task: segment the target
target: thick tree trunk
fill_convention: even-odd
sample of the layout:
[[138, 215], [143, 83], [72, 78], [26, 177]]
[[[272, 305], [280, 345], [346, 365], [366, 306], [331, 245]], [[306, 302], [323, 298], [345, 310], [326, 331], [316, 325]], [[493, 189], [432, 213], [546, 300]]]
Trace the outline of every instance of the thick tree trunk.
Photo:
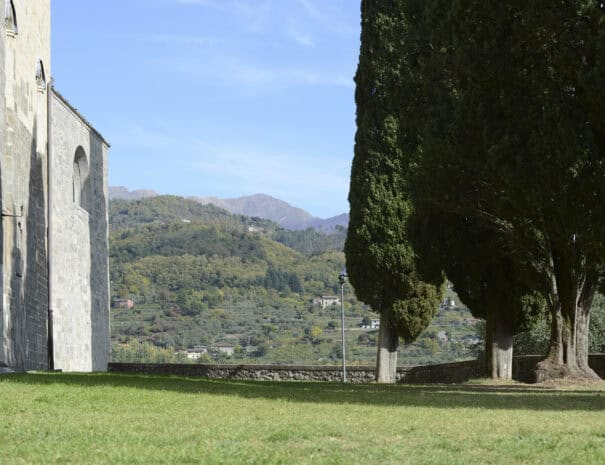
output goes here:
[[551, 307], [551, 314], [552, 318], [551, 327], [551, 339], [549, 353], [546, 359], [539, 363], [536, 368], [535, 382], [541, 382], [552, 379], [557, 379], [569, 377], [583, 377], [577, 362], [576, 351], [576, 305], [571, 306], [558, 303]]
[[486, 367], [488, 375], [493, 379], [497, 379], [512, 380], [513, 345], [513, 324], [510, 317], [500, 305], [496, 304], [488, 312], [486, 324]]
[[381, 318], [379, 332], [379, 338], [376, 371], [376, 382], [381, 383], [396, 383], [397, 356], [397, 352], [399, 344], [399, 338], [395, 329], [390, 322], [389, 316], [381, 313]]
[[562, 261], [555, 261], [554, 299], [551, 305], [551, 336], [550, 349], [547, 358], [539, 363], [536, 368], [535, 377], [536, 382], [569, 377], [594, 379], [598, 377], [588, 365], [588, 330], [590, 310], [596, 289], [593, 279], [578, 280], [569, 269], [564, 267]]
[[591, 284], [586, 284], [578, 303], [576, 319], [576, 358], [579, 370], [585, 378], [590, 378], [599, 379], [599, 376], [590, 367], [588, 363], [589, 347], [589, 334], [590, 312], [596, 291], [596, 287]]
[[552, 310], [552, 324], [550, 350], [547, 358], [539, 363], [536, 368], [535, 377], [536, 382], [569, 377], [575, 378], [598, 379], [598, 375], [588, 366], [588, 336], [589, 314], [579, 306], [573, 324], [563, 314], [556, 309]]
[[563, 346], [563, 319], [560, 304], [558, 301], [550, 305], [551, 321], [551, 334], [549, 352], [546, 358], [537, 365], [535, 373], [535, 382], [542, 382], [551, 379], [563, 378], [568, 375], [568, 370], [564, 363]]

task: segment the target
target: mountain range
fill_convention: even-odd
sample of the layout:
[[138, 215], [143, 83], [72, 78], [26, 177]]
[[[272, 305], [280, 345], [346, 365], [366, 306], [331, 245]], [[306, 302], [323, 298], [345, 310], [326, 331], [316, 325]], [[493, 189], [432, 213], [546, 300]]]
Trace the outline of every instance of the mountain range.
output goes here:
[[[212, 204], [234, 214], [239, 214], [251, 217], [257, 217], [274, 221], [284, 228], [292, 230], [303, 230], [309, 228], [328, 233], [334, 231], [338, 227], [347, 227], [349, 218], [348, 213], [325, 219], [315, 217], [305, 210], [293, 206], [284, 201], [265, 194], [255, 194], [236, 198], [205, 197], [193, 196], [188, 198], [203, 204]], [[136, 200], [160, 196], [157, 192], [148, 189], [130, 190], [121, 186], [109, 187], [109, 199]]]

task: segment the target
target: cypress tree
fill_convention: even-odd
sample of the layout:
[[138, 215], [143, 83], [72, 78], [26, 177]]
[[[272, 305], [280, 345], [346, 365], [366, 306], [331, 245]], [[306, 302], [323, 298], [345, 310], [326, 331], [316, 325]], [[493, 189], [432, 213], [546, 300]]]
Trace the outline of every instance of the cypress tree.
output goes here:
[[485, 349], [484, 359], [486, 374], [495, 379], [512, 379], [513, 345], [513, 335], [528, 329], [545, 311], [545, 300], [534, 288], [538, 288], [539, 278], [531, 267], [525, 266], [521, 260], [517, 260], [515, 251], [510, 250], [508, 240], [492, 228], [488, 228], [470, 218], [438, 211], [416, 199], [416, 208], [412, 220], [411, 241], [422, 260], [436, 263], [442, 266], [448, 278], [454, 285], [454, 290], [475, 317], [486, 320]]
[[[536, 379], [564, 376], [596, 377], [588, 365], [588, 328], [591, 304], [605, 270], [605, 216], [599, 205], [605, 204], [605, 141], [603, 129], [605, 98], [602, 78], [605, 73], [605, 22], [598, 3], [586, 0], [552, 3], [545, 0], [525, 2], [410, 0], [408, 14], [414, 13], [403, 55], [416, 57], [411, 70], [417, 77], [418, 98], [427, 104], [422, 110], [422, 165], [416, 172], [415, 182], [419, 193], [434, 209], [472, 219], [473, 224], [494, 230], [504, 242], [511, 263], [521, 263], [523, 267], [513, 269], [516, 274], [524, 268], [532, 269], [537, 280], [529, 279], [523, 284], [541, 293], [551, 312], [552, 334], [550, 354], [539, 366]], [[409, 117], [419, 119], [416, 112], [406, 112], [402, 99], [400, 120]]]
[[412, 126], [401, 120], [394, 96], [404, 91], [413, 96], [413, 89], [405, 86], [408, 81], [399, 74], [402, 67], [400, 52], [406, 25], [402, 12], [402, 0], [361, 0], [362, 26], [360, 58], [356, 78], [357, 129], [349, 195], [350, 209], [350, 220], [345, 249], [348, 276], [358, 298], [380, 314], [381, 320], [377, 361], [377, 382], [395, 382], [397, 354], [400, 338], [407, 342], [415, 340], [435, 316], [442, 294], [443, 277], [439, 269], [419, 273], [415, 254], [408, 240], [407, 223], [413, 209], [408, 193], [408, 176], [414, 161], [410, 156], [416, 143]]

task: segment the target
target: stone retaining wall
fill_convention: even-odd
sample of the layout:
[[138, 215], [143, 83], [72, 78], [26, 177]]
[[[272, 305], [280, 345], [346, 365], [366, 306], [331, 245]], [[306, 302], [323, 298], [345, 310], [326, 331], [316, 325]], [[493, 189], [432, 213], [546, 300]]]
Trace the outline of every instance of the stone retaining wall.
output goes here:
[[[221, 379], [303, 381], [341, 382], [342, 378], [341, 368], [336, 366], [290, 366], [256, 365], [221, 365], [199, 364], [148, 364], [126, 363], [110, 363], [109, 370], [113, 372], [151, 374], [161, 374]], [[469, 361], [413, 367], [399, 367], [397, 373], [397, 382], [413, 384], [436, 383], [457, 383], [484, 376], [481, 363], [475, 360]], [[528, 382], [532, 380], [532, 371], [541, 356], [521, 356], [514, 358], [513, 375], [515, 379]], [[347, 368], [348, 381], [352, 383], [365, 383], [374, 381], [374, 367], [351, 366]], [[590, 364], [601, 377], [605, 379], [605, 354], [592, 354], [590, 358]]]
[[[196, 376], [214, 379], [271, 380], [292, 380], [309, 381], [338, 382], [342, 380], [341, 368], [333, 366], [296, 366], [262, 365], [224, 365], [202, 364], [149, 364], [127, 363], [109, 363], [109, 371], [114, 372], [150, 374], [163, 374], [185, 376]], [[370, 367], [348, 367], [347, 372], [348, 381], [355, 383], [362, 383], [374, 381], [374, 369]]]

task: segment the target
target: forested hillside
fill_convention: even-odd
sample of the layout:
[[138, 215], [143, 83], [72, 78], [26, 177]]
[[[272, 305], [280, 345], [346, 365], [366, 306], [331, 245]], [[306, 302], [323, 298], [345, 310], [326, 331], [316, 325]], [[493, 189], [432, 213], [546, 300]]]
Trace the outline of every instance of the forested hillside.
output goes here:
[[[110, 260], [112, 299], [132, 299], [135, 305], [132, 309], [112, 308], [113, 360], [185, 361], [187, 356], [174, 354], [197, 345], [233, 348], [234, 354], [216, 352], [201, 356], [200, 361], [324, 364], [340, 363], [340, 305], [333, 305], [323, 308], [312, 300], [326, 295], [339, 296], [338, 274], [344, 265], [343, 243], [346, 231], [341, 228], [329, 236], [311, 229], [303, 231], [288, 231], [267, 220], [230, 214], [219, 208], [172, 196], [162, 196], [135, 201], [110, 201]], [[474, 357], [481, 348], [479, 338], [483, 332], [483, 323], [475, 320], [452, 292], [448, 291], [447, 304], [442, 306], [433, 322], [415, 343], [400, 348], [400, 365], [433, 363]], [[348, 360], [358, 364], [374, 364], [376, 355], [377, 329], [359, 327], [378, 316], [356, 300], [348, 282], [345, 286], [345, 296]], [[518, 353], [534, 353], [547, 349], [548, 327], [545, 321], [532, 331], [517, 336]], [[593, 315], [592, 351], [604, 350], [605, 306], [598, 298]]]
[[[339, 296], [338, 275], [344, 264], [343, 244], [346, 232], [342, 227], [328, 235], [313, 230], [289, 231], [270, 221], [231, 214], [217, 207], [171, 196], [162, 196], [135, 201], [114, 200], [110, 202], [110, 225], [112, 299], [132, 299], [135, 305], [132, 309], [112, 308], [113, 360], [143, 360], [176, 361], [175, 353], [195, 346], [232, 347], [235, 353], [229, 356], [220, 352], [203, 355], [200, 360], [267, 362], [321, 364], [338, 363], [340, 359], [340, 305], [323, 307], [312, 300], [326, 295]], [[474, 355], [477, 328], [466, 309], [459, 306], [443, 306], [434, 323], [415, 344], [402, 348], [402, 365], [467, 358]], [[375, 358], [377, 329], [359, 327], [377, 316], [354, 298], [352, 287], [346, 284], [345, 295], [348, 359], [353, 363], [372, 364]]]

